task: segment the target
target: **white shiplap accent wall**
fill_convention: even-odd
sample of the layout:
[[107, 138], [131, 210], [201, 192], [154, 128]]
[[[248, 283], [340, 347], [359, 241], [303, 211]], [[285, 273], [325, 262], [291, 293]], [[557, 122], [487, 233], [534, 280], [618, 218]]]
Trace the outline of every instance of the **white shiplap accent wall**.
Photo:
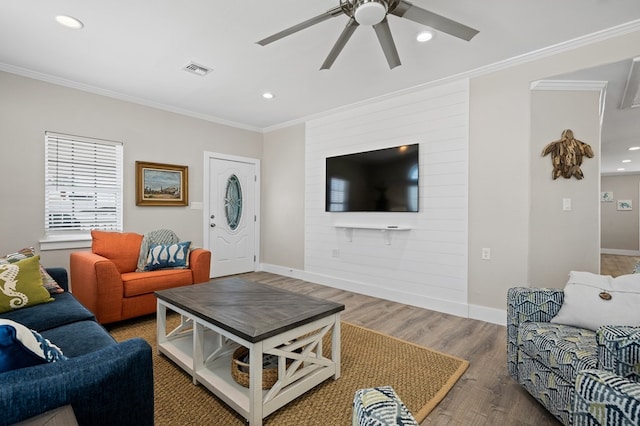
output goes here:
[[[315, 282], [404, 303], [468, 317], [467, 297], [468, 158], [469, 81], [464, 80], [395, 97], [309, 121], [306, 128], [305, 276]], [[325, 183], [325, 157], [413, 143], [420, 143], [419, 213], [328, 213], [324, 211]], [[409, 226], [412, 230], [391, 232], [389, 245], [381, 230], [353, 229], [350, 242], [346, 231], [335, 226], [344, 224]], [[339, 250], [339, 257], [333, 256], [335, 250]]]

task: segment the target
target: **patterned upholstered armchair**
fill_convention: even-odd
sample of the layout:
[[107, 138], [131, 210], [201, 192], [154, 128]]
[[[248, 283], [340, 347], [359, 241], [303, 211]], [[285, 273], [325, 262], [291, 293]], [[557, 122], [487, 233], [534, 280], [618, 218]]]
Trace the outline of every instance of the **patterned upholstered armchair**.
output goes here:
[[560, 289], [518, 288], [508, 289], [507, 334], [508, 370], [510, 375], [565, 425], [640, 425], [640, 328], [604, 326], [595, 331], [549, 322], [558, 312], [563, 302], [564, 292]]

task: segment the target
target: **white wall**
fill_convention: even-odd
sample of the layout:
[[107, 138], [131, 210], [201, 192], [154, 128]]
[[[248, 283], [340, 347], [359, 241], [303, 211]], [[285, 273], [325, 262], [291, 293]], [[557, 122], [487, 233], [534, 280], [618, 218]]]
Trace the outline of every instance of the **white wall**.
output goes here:
[[[469, 282], [469, 303], [478, 310], [504, 310], [506, 306], [506, 294], [509, 287], [529, 285], [529, 236], [540, 230], [529, 227], [531, 210], [529, 189], [531, 177], [531, 102], [530, 83], [534, 81], [577, 70], [633, 57], [640, 53], [640, 32], [634, 32], [520, 64], [471, 79], [470, 90], [470, 113]], [[484, 246], [492, 249], [492, 260], [481, 260], [481, 250]], [[540, 282], [550, 283], [551, 278], [541, 277]]]
[[[189, 198], [191, 203], [203, 201], [203, 152], [208, 151], [257, 158], [262, 156], [262, 134], [235, 128], [60, 86], [0, 71], [0, 142], [2, 157], [0, 196], [2, 200], [0, 227], [0, 253], [9, 253], [26, 246], [39, 247], [39, 240], [44, 237], [44, 132], [50, 131], [124, 142], [124, 148], [124, 230], [141, 233], [160, 228], [172, 228], [180, 238], [193, 241], [194, 245], [201, 246], [203, 239], [203, 210], [186, 207], [140, 207], [135, 205], [135, 160], [184, 165], [189, 167]], [[68, 266], [70, 250], [41, 251], [42, 262], [46, 266]]]
[[[601, 191], [613, 192], [613, 202], [606, 202], [600, 203], [601, 215], [601, 245], [603, 253], [640, 255], [639, 230], [639, 221], [640, 201], [639, 197], [640, 185], [640, 174], [635, 174], [614, 176], [602, 176], [601, 181]], [[632, 211], [617, 211], [617, 200], [632, 200]]]
[[[472, 317], [503, 320], [507, 288], [529, 283], [529, 236], [539, 230], [530, 228], [531, 81], [640, 55], [640, 32], [633, 32], [471, 78], [468, 97], [461, 96], [460, 103], [469, 102], [468, 123], [459, 128], [469, 132], [469, 146], [447, 153], [447, 143], [434, 143], [438, 136], [421, 139], [422, 124], [437, 125], [435, 110], [422, 114], [410, 106], [421, 98], [451, 87], [435, 88], [388, 100], [309, 122], [323, 135], [323, 145], [307, 144], [306, 172], [290, 164], [306, 155], [297, 151], [294, 156], [277, 155], [297, 143], [306, 144], [300, 130], [275, 136], [283, 145], [269, 152], [269, 165], [276, 178], [301, 182], [313, 175], [315, 180], [305, 182], [307, 218], [294, 221], [296, 229], [306, 219], [305, 235], [297, 231], [287, 236], [287, 253], [304, 253], [310, 273], [304, 277], [339, 286], [391, 291], [390, 297], [414, 298], [423, 305], [435, 302], [433, 310], [459, 310], [467, 301]], [[190, 167], [190, 200], [202, 201], [202, 152], [211, 151], [261, 159], [263, 135], [0, 72], [0, 144], [2, 148], [0, 246], [0, 253], [31, 245], [37, 246], [43, 232], [43, 136], [46, 129], [125, 142], [125, 229], [141, 233], [170, 223], [180, 235], [201, 243], [202, 211], [193, 209], [136, 207], [133, 190], [135, 160], [184, 164]], [[453, 186], [433, 186], [423, 179], [422, 201], [459, 201], [453, 208], [468, 210], [468, 229], [459, 215], [429, 217], [423, 209], [411, 232], [392, 236], [392, 246], [386, 246], [382, 236], [371, 231], [355, 231], [355, 244], [347, 245], [343, 234], [332, 227], [323, 210], [324, 184], [319, 178], [323, 167], [319, 157], [403, 143], [407, 140], [420, 142], [427, 168], [421, 174], [446, 173], [441, 178]], [[271, 258], [280, 273], [300, 269], [300, 257], [283, 255]], [[44, 252], [43, 261], [48, 266], [68, 264], [68, 251]], [[277, 253], [281, 247], [277, 231], [263, 239], [263, 252]], [[439, 234], [461, 233], [454, 238], [468, 245], [468, 251], [458, 252], [459, 245], [437, 240]], [[349, 129], [332, 137], [329, 129], [322, 128], [333, 120]], [[482, 247], [491, 248], [491, 261], [480, 259]], [[338, 260], [329, 257], [336, 244], [343, 254]], [[445, 159], [429, 165], [429, 158], [443, 158], [454, 155], [451, 164]], [[468, 198], [457, 190], [468, 184]], [[381, 120], [360, 115], [368, 110]], [[356, 247], [371, 255], [363, 259]], [[367, 261], [379, 275], [369, 273]], [[402, 292], [392, 293], [398, 281]], [[292, 168], [279, 177], [279, 169]], [[312, 260], [316, 253], [324, 264]], [[406, 116], [399, 112], [407, 104]], [[366, 134], [365, 126], [375, 129]], [[457, 155], [468, 148], [468, 155]], [[403, 121], [418, 118], [418, 123]]]
[[[530, 192], [531, 218], [530, 228], [535, 231], [530, 233], [529, 270], [529, 284], [538, 287], [554, 287], [561, 288], [565, 285], [570, 269], [595, 273], [600, 273], [600, 226], [599, 203], [600, 175], [600, 91], [535, 90], [531, 94], [532, 99], [531, 138], [530, 150], [531, 166]], [[584, 176], [580, 181], [574, 177], [552, 179], [552, 155], [542, 157], [541, 153], [548, 143], [559, 140], [564, 129], [572, 129], [575, 138], [589, 145], [594, 153], [594, 158], [584, 157], [581, 168]], [[564, 210], [563, 202], [570, 199], [570, 210]]]
[[[315, 281], [414, 305], [442, 310], [466, 316], [467, 284], [468, 110], [468, 80], [458, 82], [399, 96], [307, 122], [306, 153], [306, 199], [305, 270]], [[325, 213], [325, 157], [413, 143], [420, 143], [419, 213]], [[387, 235], [378, 230], [355, 229], [350, 236], [336, 225], [346, 224], [366, 225], [395, 225], [412, 227], [409, 231], [396, 231], [389, 234], [391, 244], [385, 244]], [[339, 257], [333, 257], [334, 250], [339, 250]]]
[[261, 171], [262, 175], [261, 184], [262, 216], [261, 221], [262, 239], [261, 259], [263, 263], [270, 265], [286, 265], [288, 272], [292, 269], [299, 270], [304, 270], [304, 249], [299, 246], [304, 240], [305, 181], [304, 177], [305, 159], [305, 128], [304, 124], [293, 126], [264, 134], [264, 150]]

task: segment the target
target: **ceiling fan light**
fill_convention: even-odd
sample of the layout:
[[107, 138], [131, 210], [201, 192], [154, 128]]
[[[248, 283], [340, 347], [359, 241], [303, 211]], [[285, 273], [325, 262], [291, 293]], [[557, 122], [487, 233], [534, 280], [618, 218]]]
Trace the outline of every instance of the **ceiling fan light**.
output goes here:
[[358, 24], [372, 26], [382, 22], [387, 13], [387, 8], [386, 4], [376, 0], [368, 0], [360, 3], [356, 8], [354, 13], [354, 17]]

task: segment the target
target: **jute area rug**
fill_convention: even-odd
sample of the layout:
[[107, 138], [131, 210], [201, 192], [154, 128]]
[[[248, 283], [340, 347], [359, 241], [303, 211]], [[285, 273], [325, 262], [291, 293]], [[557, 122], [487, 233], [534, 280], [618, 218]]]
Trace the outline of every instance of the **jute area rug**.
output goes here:
[[[469, 366], [467, 361], [344, 322], [341, 327], [341, 377], [337, 380], [329, 379], [266, 418], [264, 424], [270, 426], [316, 425], [320, 426], [351, 425], [353, 397], [357, 389], [388, 385], [392, 386], [419, 423], [444, 397]], [[156, 350], [156, 317], [144, 317], [112, 326], [109, 330], [116, 340], [120, 341], [135, 337], [143, 337], [153, 348], [154, 379], [155, 385], [155, 422], [156, 426], [169, 425], [245, 425], [244, 419], [218, 399], [202, 385], [193, 385], [191, 377]], [[173, 326], [178, 323], [179, 318], [176, 314], [167, 321]], [[325, 351], [331, 347], [328, 340], [324, 345]]]

